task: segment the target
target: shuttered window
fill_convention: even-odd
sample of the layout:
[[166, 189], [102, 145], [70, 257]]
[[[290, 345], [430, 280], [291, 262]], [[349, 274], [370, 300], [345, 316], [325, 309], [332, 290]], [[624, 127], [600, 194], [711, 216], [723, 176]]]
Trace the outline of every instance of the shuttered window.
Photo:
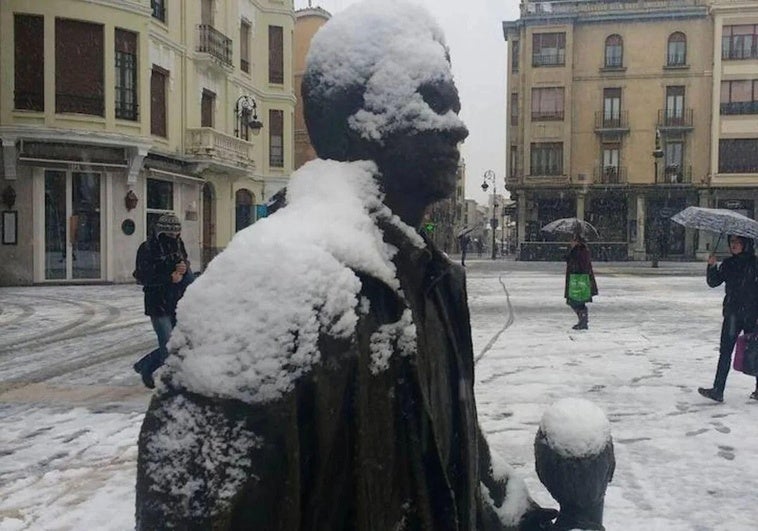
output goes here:
[[14, 85], [14, 108], [23, 110], [44, 111], [44, 20], [42, 16], [15, 14], [14, 19], [14, 56], [15, 60]]
[[216, 94], [204, 88], [202, 95], [201, 104], [201, 127], [214, 127], [215, 102]]
[[269, 162], [270, 166], [280, 168], [284, 166], [283, 149], [283, 119], [284, 113], [280, 110], [269, 110], [269, 141], [270, 145], [269, 150]]
[[55, 52], [56, 66], [55, 70], [56, 106], [56, 113], [77, 113], [104, 116], [104, 34], [103, 25], [67, 19], [57, 18], [55, 26]]
[[280, 26], [269, 26], [269, 83], [283, 84], [284, 80], [284, 66], [283, 43], [283, 28]]
[[151, 116], [151, 134], [163, 137], [167, 137], [167, 115], [166, 84], [168, 76], [168, 72], [154, 65], [151, 74], [151, 104], [150, 108]]

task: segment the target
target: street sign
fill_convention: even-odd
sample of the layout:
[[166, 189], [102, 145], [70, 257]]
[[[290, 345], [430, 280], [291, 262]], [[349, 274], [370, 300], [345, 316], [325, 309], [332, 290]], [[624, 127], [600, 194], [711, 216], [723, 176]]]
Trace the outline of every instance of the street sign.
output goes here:
[[436, 227], [436, 224], [434, 223], [429, 222], [424, 224], [424, 229], [429, 233], [433, 233]]

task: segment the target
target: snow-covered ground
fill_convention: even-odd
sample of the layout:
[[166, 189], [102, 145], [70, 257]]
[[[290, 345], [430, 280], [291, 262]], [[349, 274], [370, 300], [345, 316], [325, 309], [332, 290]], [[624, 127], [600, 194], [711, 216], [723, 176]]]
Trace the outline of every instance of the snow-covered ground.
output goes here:
[[[703, 264], [664, 263], [656, 270], [642, 264], [595, 264], [601, 294], [590, 307], [590, 331], [570, 331], [576, 317], [562, 301], [563, 265], [469, 259], [469, 291], [477, 369], [478, 415], [492, 447], [523, 475], [534, 497], [543, 505], [556, 506], [535, 475], [532, 445], [542, 414], [557, 399], [572, 397], [588, 399], [603, 409], [610, 420], [617, 461], [616, 473], [606, 495], [605, 523], [608, 530], [754, 530], [758, 525], [758, 402], [747, 399], [755, 380], [740, 374], [730, 373], [724, 405], [710, 402], [696, 394], [697, 385], [710, 386], [716, 366], [722, 290], [705, 286]], [[0, 530], [124, 530], [133, 528], [136, 439], [149, 396], [130, 365], [155, 342], [148, 319], [141, 315], [141, 293], [136, 286], [0, 288]]]

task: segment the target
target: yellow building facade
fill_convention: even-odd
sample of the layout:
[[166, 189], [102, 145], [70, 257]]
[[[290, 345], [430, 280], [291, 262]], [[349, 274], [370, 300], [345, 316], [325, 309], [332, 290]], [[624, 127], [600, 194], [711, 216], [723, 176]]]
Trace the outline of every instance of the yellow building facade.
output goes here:
[[[725, 70], [713, 58], [721, 55], [720, 17], [726, 19], [706, 0], [619, 1], [523, 1], [519, 20], [503, 23], [504, 35], [509, 44], [508, 79], [508, 167], [507, 186], [517, 204], [519, 247], [523, 259], [555, 259], [562, 253], [557, 243], [539, 230], [553, 219], [577, 216], [597, 226], [601, 241], [593, 244], [593, 253], [602, 260], [645, 259], [653, 255], [670, 259], [691, 259], [711, 252], [713, 243], [709, 234], [686, 229], [670, 221], [670, 216], [689, 205], [720, 206], [728, 199], [732, 207], [753, 205], [753, 200], [734, 203], [737, 198], [755, 197], [758, 183], [754, 175], [743, 174], [736, 178], [718, 173], [719, 134], [723, 138], [725, 119], [719, 120], [718, 88]], [[751, 117], [741, 116], [725, 120], [743, 123], [752, 121]], [[748, 59], [741, 68], [753, 69]]]
[[265, 214], [265, 201], [286, 183], [294, 165], [293, 130], [295, 98], [292, 82], [292, 34], [295, 20], [292, 0], [4, 0], [0, 5], [0, 138], [2, 142], [0, 189], [2, 196], [3, 243], [0, 247], [0, 285], [57, 282], [130, 282], [136, 251], [159, 216], [170, 211], [182, 220], [182, 235], [194, 268], [199, 271], [240, 230]]

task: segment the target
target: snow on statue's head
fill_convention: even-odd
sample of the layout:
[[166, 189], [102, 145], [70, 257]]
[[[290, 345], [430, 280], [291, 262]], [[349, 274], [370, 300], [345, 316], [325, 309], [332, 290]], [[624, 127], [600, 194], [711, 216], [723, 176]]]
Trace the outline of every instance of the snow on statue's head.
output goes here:
[[347, 161], [366, 159], [375, 161], [384, 177], [385, 190], [396, 186], [406, 193], [418, 192], [428, 199], [440, 199], [450, 194], [454, 189], [459, 157], [458, 144], [466, 138], [468, 131], [457, 114], [460, 110], [458, 93], [453, 81], [448, 52], [441, 29], [424, 8], [398, 0], [365, 0], [338, 13], [321, 28], [312, 40], [302, 87], [305, 119], [313, 146], [320, 158]]

